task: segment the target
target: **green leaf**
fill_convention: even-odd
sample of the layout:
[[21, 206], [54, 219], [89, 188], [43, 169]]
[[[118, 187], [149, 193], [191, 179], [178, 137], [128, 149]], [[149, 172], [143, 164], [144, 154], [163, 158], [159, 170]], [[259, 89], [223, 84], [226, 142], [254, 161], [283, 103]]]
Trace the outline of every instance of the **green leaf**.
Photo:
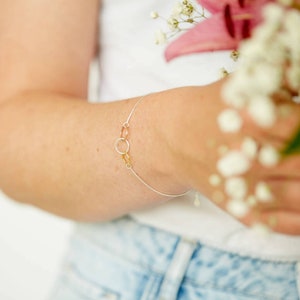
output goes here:
[[294, 135], [290, 140], [282, 151], [282, 155], [285, 156], [287, 156], [295, 154], [300, 154], [300, 126], [297, 131], [296, 131]]

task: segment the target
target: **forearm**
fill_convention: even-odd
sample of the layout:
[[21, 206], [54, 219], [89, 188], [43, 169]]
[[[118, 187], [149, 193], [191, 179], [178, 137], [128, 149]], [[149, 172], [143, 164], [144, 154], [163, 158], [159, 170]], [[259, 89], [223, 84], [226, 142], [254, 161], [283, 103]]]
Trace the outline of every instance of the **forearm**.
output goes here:
[[[119, 137], [122, 124], [126, 119], [137, 99], [106, 104], [92, 104], [59, 94], [33, 93], [20, 94], [0, 105], [0, 188], [15, 200], [32, 204], [59, 215], [70, 218], [84, 220], [99, 220], [108, 219], [155, 203], [163, 199], [147, 189], [127, 170], [120, 156], [114, 150], [115, 139]], [[170, 118], [176, 118], [178, 107], [174, 91], [168, 91], [161, 94], [148, 95], [140, 104], [131, 120], [130, 137], [131, 151], [134, 167], [149, 183], [166, 192], [179, 192], [187, 188], [178, 184], [178, 179], [174, 170], [173, 159], [167, 146], [167, 140], [162, 130], [170, 126]], [[162, 114], [163, 109], [168, 113]]]

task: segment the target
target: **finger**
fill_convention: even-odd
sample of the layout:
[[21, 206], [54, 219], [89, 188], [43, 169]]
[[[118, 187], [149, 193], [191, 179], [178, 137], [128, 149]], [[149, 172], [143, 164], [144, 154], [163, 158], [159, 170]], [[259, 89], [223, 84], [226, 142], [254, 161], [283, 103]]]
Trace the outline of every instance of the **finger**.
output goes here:
[[282, 209], [294, 212], [300, 212], [300, 178], [275, 178], [277, 179], [266, 180], [267, 184], [269, 185], [275, 201], [277, 205], [276, 204], [276, 209]]
[[300, 235], [300, 214], [298, 213], [287, 211], [275, 211], [277, 212], [269, 211], [265, 211], [258, 214], [256, 213], [251, 213], [244, 217], [241, 221], [247, 226], [254, 229], [259, 228], [263, 229], [267, 231], [272, 231], [285, 234], [294, 235]]
[[282, 179], [299, 180], [300, 176], [300, 155], [293, 155], [286, 157], [282, 157], [278, 163], [274, 166], [271, 168], [269, 174], [265, 173], [266, 178], [270, 180], [278, 180]]
[[287, 102], [276, 106], [276, 122], [272, 126], [268, 126], [264, 127], [260, 126], [255, 122], [253, 117], [249, 115], [247, 111], [241, 111], [241, 114], [244, 120], [244, 124], [243, 129], [245, 133], [250, 135], [256, 138], [259, 142], [264, 143], [275, 143], [275, 145], [281, 146], [289, 140], [292, 136], [295, 131], [299, 126], [300, 122], [300, 105], [291, 102]]
[[287, 211], [281, 211], [279, 212], [264, 212], [260, 215], [259, 219], [252, 219], [250, 224], [255, 224], [255, 222], [260, 222], [276, 232], [281, 233], [292, 235], [300, 235], [300, 214], [298, 213], [294, 213]]

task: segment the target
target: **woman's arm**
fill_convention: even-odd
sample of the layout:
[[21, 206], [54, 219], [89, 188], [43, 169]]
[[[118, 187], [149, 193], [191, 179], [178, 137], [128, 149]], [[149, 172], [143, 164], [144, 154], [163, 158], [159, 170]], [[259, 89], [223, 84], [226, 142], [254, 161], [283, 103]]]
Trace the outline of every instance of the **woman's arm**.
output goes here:
[[[33, 204], [60, 215], [77, 219], [90, 220], [110, 218], [151, 203], [155, 196], [131, 176], [113, 147], [115, 139], [119, 136], [121, 125], [137, 99], [117, 103], [92, 105], [86, 102], [88, 74], [89, 66], [96, 47], [99, 6], [98, 0], [77, 1], [71, 5], [69, 1], [9, 0], [2, 2], [0, 25], [0, 66], [0, 80], [1, 84], [0, 99], [0, 188], [15, 200]], [[142, 114], [137, 113], [132, 122], [132, 155], [141, 174], [159, 188], [170, 191], [183, 189], [169, 177], [172, 168], [165, 156], [164, 143], [155, 136], [155, 127], [160, 128], [164, 120], [158, 124], [157, 118], [160, 107], [154, 100], [150, 107], [141, 102], [140, 109], [144, 106]]]
[[[120, 156], [114, 151], [114, 142], [119, 137], [122, 124], [127, 118], [137, 99], [132, 99], [106, 104], [91, 104], [86, 102], [88, 75], [89, 65], [96, 47], [99, 4], [97, 0], [79, 0], [70, 5], [70, 1], [36, 0], [4, 0], [0, 14], [0, 81], [0, 188], [15, 200], [32, 204], [64, 217], [88, 221], [109, 219], [140, 208], [156, 204], [167, 199], [157, 195], [140, 183], [126, 168]], [[237, 147], [246, 133], [256, 136], [262, 141], [268, 137], [269, 132], [256, 132], [248, 121], [240, 135], [222, 135], [216, 124], [216, 117], [224, 107], [220, 93], [223, 81], [204, 87], [190, 87], [174, 89], [146, 96], [137, 108], [130, 122], [130, 152], [135, 170], [150, 184], [159, 190], [168, 193], [179, 193], [191, 188], [196, 188], [212, 197], [213, 189], [207, 180], [214, 171], [218, 156], [217, 147], [211, 148], [211, 144], [219, 145], [226, 144]], [[255, 168], [245, 176], [253, 182], [270, 175], [273, 171]], [[300, 224], [293, 222], [293, 228], [285, 228], [280, 230], [296, 233], [300, 231]], [[286, 175], [288, 169], [282, 167], [277, 173]], [[289, 204], [289, 210], [297, 210]]]

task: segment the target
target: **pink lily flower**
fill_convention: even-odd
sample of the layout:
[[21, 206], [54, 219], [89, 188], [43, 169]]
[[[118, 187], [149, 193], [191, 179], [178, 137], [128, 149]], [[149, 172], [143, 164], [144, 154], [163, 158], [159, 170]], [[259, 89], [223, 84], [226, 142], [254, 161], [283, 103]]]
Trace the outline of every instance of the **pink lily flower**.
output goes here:
[[224, 1], [220, 0], [198, 0], [199, 4], [204, 8], [211, 13], [210, 17], [201, 22], [168, 45], [165, 52], [165, 56], [167, 61], [179, 56], [187, 54], [218, 50], [233, 50], [237, 48], [240, 41], [251, 36], [251, 31], [261, 20], [261, 12], [262, 6], [269, 2], [273, 2], [273, 0], [228, 0]]

